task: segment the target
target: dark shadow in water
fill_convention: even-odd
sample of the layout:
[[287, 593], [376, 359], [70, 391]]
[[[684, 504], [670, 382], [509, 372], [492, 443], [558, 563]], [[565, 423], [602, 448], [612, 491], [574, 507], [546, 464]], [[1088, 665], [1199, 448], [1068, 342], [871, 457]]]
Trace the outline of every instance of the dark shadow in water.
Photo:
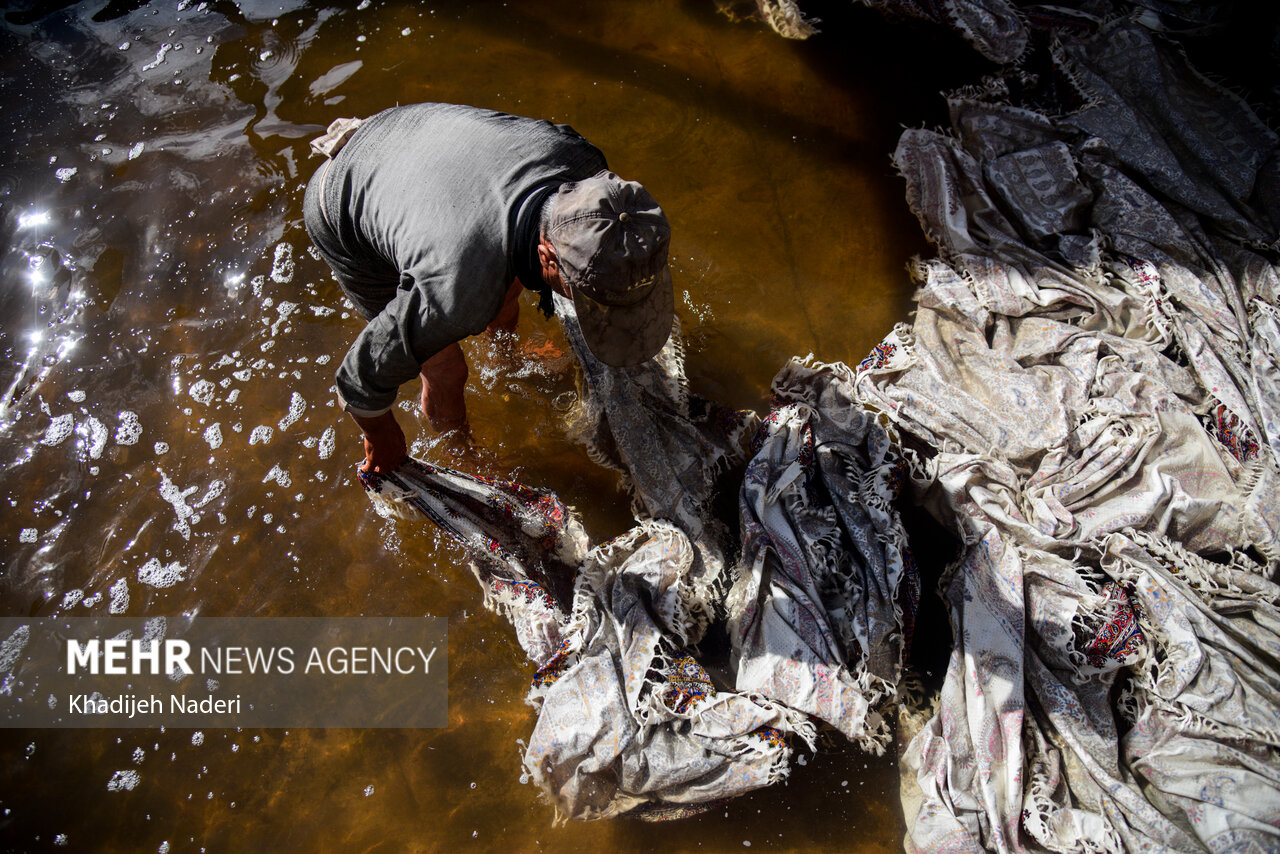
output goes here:
[[[39, 0], [28, 7], [7, 12], [4, 17], [7, 22], [20, 25], [32, 24], [54, 13], [75, 5], [79, 0]], [[94, 22], [105, 22], [117, 19], [149, 4], [151, 0], [111, 0], [91, 16]]]

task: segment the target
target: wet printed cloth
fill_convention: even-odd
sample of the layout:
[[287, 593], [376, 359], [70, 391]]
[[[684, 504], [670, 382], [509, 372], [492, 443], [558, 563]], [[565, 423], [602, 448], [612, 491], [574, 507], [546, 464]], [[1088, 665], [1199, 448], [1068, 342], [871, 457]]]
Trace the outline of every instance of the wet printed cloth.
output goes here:
[[941, 255], [914, 268], [920, 287], [914, 324], [895, 329], [858, 369], [856, 397], [935, 450], [922, 499], [966, 544], [941, 584], [956, 642], [935, 711], [905, 748], [903, 770], [909, 848], [922, 851], [991, 850], [1274, 850], [1280, 846], [1280, 590], [1272, 581], [1280, 558], [1275, 421], [1277, 384], [1276, 139], [1240, 101], [1193, 72], [1180, 52], [1131, 22], [1118, 21], [1053, 45], [1053, 66], [1083, 108], [1059, 118], [1019, 105], [999, 82], [951, 96], [953, 135], [908, 129], [895, 152], [912, 208]]
[[[741, 794], [785, 778], [792, 750], [787, 737], [795, 733], [811, 744], [814, 730], [802, 715], [763, 698], [721, 690], [681, 642], [696, 625], [681, 602], [695, 553], [686, 535], [670, 524], [652, 521], [587, 553], [577, 518], [548, 493], [513, 483], [492, 482], [411, 460], [393, 473], [361, 478], [377, 503], [396, 515], [420, 512], [469, 549], [488, 606], [506, 615], [535, 670], [528, 699], [540, 712], [523, 757], [526, 771], [563, 816], [583, 819], [602, 818], [676, 804], [697, 805]], [[565, 578], [571, 581], [570, 598], [564, 601], [553, 592]]]
[[[528, 700], [539, 712], [524, 755], [525, 771], [564, 816], [588, 820], [625, 814], [658, 819], [677, 817], [786, 778], [796, 744], [815, 748], [816, 721], [825, 721], [870, 746], [881, 747], [887, 737], [881, 703], [893, 695], [918, 590], [900, 522], [890, 503], [903, 472], [888, 431], [850, 403], [853, 372], [843, 366], [796, 362], [781, 373], [774, 390], [780, 406], [760, 433], [743, 492], [743, 515], [750, 514], [749, 560], [734, 564], [728, 526], [710, 515], [717, 476], [743, 468], [746, 436], [759, 424], [753, 413], [734, 413], [688, 395], [677, 340], [649, 364], [615, 369], [597, 362], [583, 345], [569, 304], [561, 304], [568, 339], [582, 361], [584, 383], [577, 430], [596, 459], [619, 470], [635, 498], [638, 525], [624, 535], [587, 552], [579, 523], [551, 494], [517, 484], [499, 484], [411, 460], [393, 474], [363, 478], [377, 501], [421, 513], [468, 548], [487, 603], [507, 616], [535, 669]], [[724, 631], [724, 614], [733, 627], [733, 675], [714, 677], [693, 646], [711, 630]], [[568, 600], [559, 590], [565, 577], [575, 579]]]
[[737, 580], [727, 605], [734, 648], [737, 690], [755, 691], [828, 723], [865, 748], [880, 754], [892, 736], [881, 706], [895, 696], [918, 600], [919, 582], [900, 519], [892, 504], [906, 475], [906, 465], [888, 430], [854, 400], [854, 372], [842, 364], [828, 365], [810, 360], [793, 360], [773, 381], [775, 409], [765, 420], [741, 487], [742, 551]]

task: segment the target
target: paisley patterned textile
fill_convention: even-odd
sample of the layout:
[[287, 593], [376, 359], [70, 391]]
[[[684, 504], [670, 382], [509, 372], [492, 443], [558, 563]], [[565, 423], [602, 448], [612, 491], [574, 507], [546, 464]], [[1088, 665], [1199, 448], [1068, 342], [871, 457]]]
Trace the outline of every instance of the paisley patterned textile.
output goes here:
[[550, 492], [512, 483], [500, 483], [411, 459], [388, 475], [359, 472], [360, 481], [381, 514], [416, 521], [422, 514], [467, 549], [472, 558], [471, 566], [483, 590], [485, 606], [502, 613], [512, 622], [517, 638], [529, 659], [540, 666], [548, 662], [563, 643], [561, 628], [570, 610], [577, 569], [590, 547], [577, 516]]
[[919, 589], [905, 534], [893, 505], [906, 468], [890, 432], [853, 401], [853, 372], [843, 365], [827, 365], [811, 360], [793, 360], [773, 381], [775, 409], [764, 421], [756, 452], [746, 470], [741, 491], [742, 549], [738, 581], [729, 599], [730, 630], [735, 652], [738, 690], [756, 692], [826, 722], [866, 748], [880, 753], [892, 737], [880, 706], [894, 696], [903, 663], [907, 628], [916, 607], [908, 591]]
[[[377, 502], [423, 514], [468, 549], [487, 604], [506, 615], [534, 668], [528, 700], [539, 712], [523, 758], [524, 770], [561, 815], [584, 820], [626, 815], [665, 821], [786, 778], [797, 739], [815, 750], [815, 720], [826, 720], [870, 747], [881, 748], [889, 736], [880, 705], [894, 695], [920, 587], [893, 499], [905, 474], [892, 434], [852, 402], [853, 372], [844, 366], [793, 362], [774, 381], [779, 408], [760, 433], [742, 492], [751, 561], [735, 563], [727, 525], [710, 514], [717, 479], [746, 465], [746, 438], [760, 423], [754, 413], [734, 413], [690, 395], [685, 388], [678, 339], [653, 361], [634, 368], [610, 368], [596, 361], [583, 344], [569, 302], [560, 303], [566, 334], [582, 365], [583, 381], [576, 431], [596, 460], [619, 471], [633, 494], [638, 521], [633, 531], [590, 550], [576, 516], [544, 490], [484, 480], [411, 460], [391, 475], [362, 478]], [[729, 684], [718, 683], [691, 647], [710, 630], [724, 632], [726, 612], [735, 642]], [[798, 638], [811, 645], [803, 656], [790, 650]], [[763, 494], [761, 484], [773, 484], [786, 494]], [[797, 637], [786, 634], [791, 619], [801, 628]]]
[[[1194, 72], [1176, 48], [1121, 18], [1083, 35], [1061, 32], [1051, 51], [1058, 80], [1069, 83], [1067, 102], [1086, 106], [1053, 114], [1021, 105], [999, 79], [951, 96], [952, 135], [908, 129], [894, 154], [911, 206], [941, 257], [915, 264], [918, 308], [912, 327], [896, 329], [857, 371], [854, 396], [933, 449], [920, 498], [965, 544], [941, 582], [956, 642], [935, 709], [901, 754], [910, 851], [1274, 850], [1280, 846], [1280, 590], [1272, 581], [1280, 565], [1275, 421], [1278, 353], [1275, 188], [1267, 173], [1278, 143], [1243, 103]], [[1028, 98], [1043, 105], [1054, 93], [1033, 90]]]
[[531, 690], [530, 699], [540, 712], [523, 757], [526, 774], [545, 792], [559, 813], [573, 818], [594, 819], [636, 812], [643, 818], [651, 805], [696, 804], [734, 796], [772, 784], [786, 777], [792, 749], [778, 733], [797, 734], [813, 747], [813, 726], [799, 713], [758, 695], [716, 689], [708, 673], [656, 618], [650, 604], [655, 583], [674, 585], [691, 569], [694, 552], [686, 536], [668, 523], [648, 521], [626, 535], [593, 551], [581, 570], [571, 619], [564, 631], [568, 648], [559, 678]]

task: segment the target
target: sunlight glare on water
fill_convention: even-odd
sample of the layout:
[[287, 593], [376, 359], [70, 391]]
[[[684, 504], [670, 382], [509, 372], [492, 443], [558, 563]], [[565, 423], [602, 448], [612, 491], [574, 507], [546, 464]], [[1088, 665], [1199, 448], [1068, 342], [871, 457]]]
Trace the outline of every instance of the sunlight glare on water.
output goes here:
[[[708, 2], [509, 3], [93, 2], [11, 2], [1, 33], [0, 86], [10, 136], [0, 144], [0, 196], [7, 247], [0, 270], [0, 458], [3, 464], [4, 614], [14, 616], [442, 616], [450, 621], [450, 727], [439, 730], [158, 730], [4, 731], [0, 834], [16, 849], [226, 851], [578, 851], [899, 850], [902, 830], [893, 758], [867, 758], [828, 734], [823, 752], [796, 768], [789, 782], [669, 826], [616, 822], [561, 824], [520, 778], [519, 749], [534, 720], [523, 699], [531, 671], [504, 620], [486, 611], [460, 552], [429, 527], [377, 516], [352, 475], [362, 454], [359, 433], [333, 401], [332, 372], [362, 323], [337, 290], [302, 229], [302, 189], [315, 167], [307, 146], [333, 119], [423, 100], [456, 101], [569, 123], [603, 149], [616, 173], [644, 182], [673, 223], [672, 266], [692, 388], [734, 407], [767, 408], [769, 380], [793, 354], [857, 363], [909, 308], [905, 261], [923, 247], [887, 158], [902, 124], [937, 120], [933, 81], [908, 61], [906, 38], [865, 10], [851, 11], [840, 36], [805, 44], [786, 42], [757, 23], [728, 21]], [[479, 451], [466, 467], [550, 488], [579, 509], [597, 542], [630, 527], [629, 500], [562, 430], [577, 391], [563, 336], [524, 299], [520, 334], [550, 357], [524, 366], [506, 361], [484, 341], [469, 341], [469, 405]], [[415, 455], [445, 461], [407, 386], [397, 413]]]

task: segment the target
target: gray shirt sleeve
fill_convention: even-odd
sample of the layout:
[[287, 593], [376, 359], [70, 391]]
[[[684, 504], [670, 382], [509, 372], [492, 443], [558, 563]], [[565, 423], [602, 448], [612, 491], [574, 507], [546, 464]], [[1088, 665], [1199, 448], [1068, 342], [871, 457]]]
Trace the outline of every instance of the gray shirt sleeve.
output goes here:
[[[422, 364], [448, 346], [483, 331], [500, 310], [504, 293], [475, 285], [503, 279], [506, 268], [506, 258], [488, 247], [473, 247], [455, 268], [442, 272], [415, 275], [412, 270], [403, 274], [395, 299], [366, 325], [344, 357], [336, 376], [338, 393], [345, 410], [355, 415], [370, 417], [387, 412], [395, 402], [399, 386], [417, 377]], [[447, 277], [457, 281], [441, 281]]]

